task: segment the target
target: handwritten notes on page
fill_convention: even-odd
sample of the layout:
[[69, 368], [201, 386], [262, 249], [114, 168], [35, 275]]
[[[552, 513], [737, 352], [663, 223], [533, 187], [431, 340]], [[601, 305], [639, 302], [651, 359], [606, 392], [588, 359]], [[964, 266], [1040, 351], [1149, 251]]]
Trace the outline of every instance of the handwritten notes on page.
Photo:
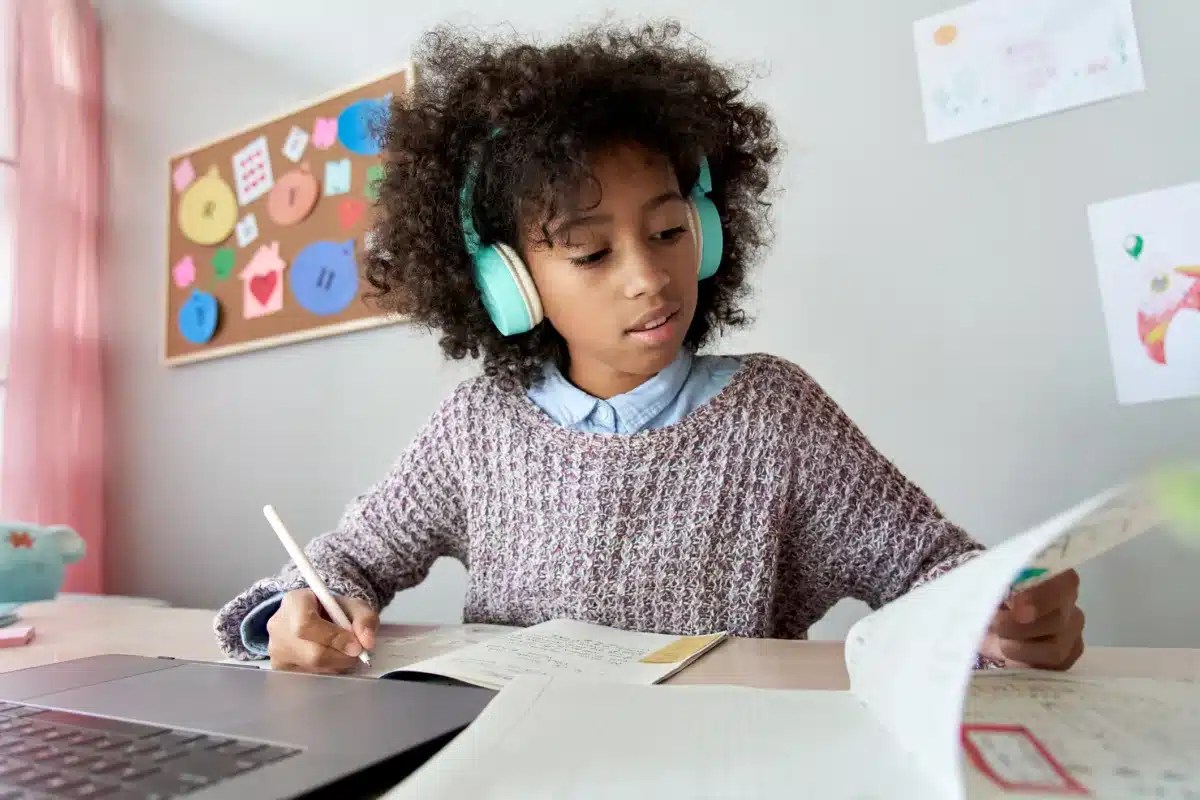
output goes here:
[[690, 637], [627, 631], [565, 619], [557, 619], [488, 639], [479, 644], [409, 665], [403, 671], [431, 673], [490, 688], [500, 689], [520, 675], [591, 677], [613, 682], [651, 684], [665, 679], [723, 640], [725, 633]]
[[1146, 484], [1137, 484], [1107, 492], [1092, 504], [1096, 506], [1090, 510], [1066, 532], [1057, 538], [1033, 558], [1014, 582], [1014, 588], [1027, 589], [1079, 565], [1159, 525], [1162, 521], [1162, 512]]
[[354, 674], [377, 677], [418, 662], [457, 651], [514, 631], [517, 627], [476, 623], [440, 627], [431, 631], [401, 636], [386, 636], [387, 625], [382, 627], [386, 634], [377, 639], [377, 646], [372, 655], [372, 666]]
[[975, 132], [1134, 92], [1146, 88], [1130, 0], [980, 0], [915, 22], [914, 37], [929, 142], [938, 142]]
[[1129, 678], [1091, 679], [1042, 673], [998, 671], [977, 673], [972, 682], [964, 709], [964, 753], [967, 797], [1078, 796], [1196, 800], [1200, 795], [1200, 683]]

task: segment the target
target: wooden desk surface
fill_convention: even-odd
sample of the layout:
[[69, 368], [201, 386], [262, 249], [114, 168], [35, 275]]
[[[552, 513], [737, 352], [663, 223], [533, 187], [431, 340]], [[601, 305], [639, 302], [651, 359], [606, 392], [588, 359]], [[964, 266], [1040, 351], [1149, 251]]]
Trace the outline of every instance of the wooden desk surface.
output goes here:
[[[28, 646], [0, 649], [0, 672], [104, 653], [164, 656], [201, 661], [222, 659], [212, 631], [213, 610], [153, 607], [115, 602], [61, 599], [53, 602], [24, 605], [18, 625], [35, 625], [37, 638]], [[735, 684], [766, 688], [838, 690], [848, 688], [841, 642], [735, 639], [727, 641], [667, 682], [671, 684]], [[1073, 670], [1075, 675], [1153, 677], [1200, 680], [1200, 649], [1167, 649], [1091, 647]], [[398, 634], [433, 626], [385, 626]]]

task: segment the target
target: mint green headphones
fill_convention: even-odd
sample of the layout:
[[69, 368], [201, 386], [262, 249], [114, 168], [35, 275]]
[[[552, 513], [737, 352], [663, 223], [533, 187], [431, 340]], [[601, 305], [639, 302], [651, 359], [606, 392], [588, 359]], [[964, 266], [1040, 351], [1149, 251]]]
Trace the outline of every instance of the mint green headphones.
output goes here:
[[[478, 177], [479, 163], [475, 162], [469, 167], [460, 195], [460, 216], [466, 249], [473, 262], [474, 280], [481, 293], [484, 305], [492, 321], [503, 335], [512, 336], [530, 331], [543, 320], [543, 309], [533, 281], [525, 264], [513, 248], [502, 242], [484, 245], [476, 229], [471, 203]], [[717, 272], [723, 254], [723, 233], [717, 208], [708, 195], [712, 192], [712, 180], [707, 158], [701, 158], [699, 174], [688, 198], [689, 227], [698, 252], [698, 280], [709, 278]]]

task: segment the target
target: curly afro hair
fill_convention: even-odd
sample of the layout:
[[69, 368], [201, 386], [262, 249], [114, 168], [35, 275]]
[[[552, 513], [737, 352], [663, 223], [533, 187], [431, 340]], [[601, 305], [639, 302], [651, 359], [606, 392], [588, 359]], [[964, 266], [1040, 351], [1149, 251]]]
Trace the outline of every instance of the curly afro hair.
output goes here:
[[668, 22], [633, 30], [599, 26], [548, 46], [440, 27], [425, 35], [415, 56], [418, 71], [413, 90], [395, 99], [382, 135], [385, 166], [375, 210], [375, 234], [365, 258], [365, 272], [379, 304], [441, 333], [440, 344], [448, 358], [483, 357], [484, 372], [512, 389], [538, 381], [544, 361], [565, 362], [565, 341], [547, 320], [528, 333], [504, 338], [490, 321], [474, 283], [460, 221], [458, 196], [470, 164], [479, 164], [472, 209], [483, 241], [516, 244], [531, 220], [546, 220], [570, 205], [589, 181], [588, 154], [616, 144], [635, 143], [669, 158], [686, 194], [697, 176], [700, 156], [708, 155], [714, 179], [713, 198], [724, 228], [724, 255], [717, 275], [699, 284], [696, 313], [684, 344], [698, 350], [714, 333], [748, 322], [740, 306], [747, 268], [767, 242], [771, 166], [779, 150], [774, 126], [765, 108], [742, 99], [745, 83], [734, 70], [713, 63], [695, 40], [682, 36], [679, 24]]

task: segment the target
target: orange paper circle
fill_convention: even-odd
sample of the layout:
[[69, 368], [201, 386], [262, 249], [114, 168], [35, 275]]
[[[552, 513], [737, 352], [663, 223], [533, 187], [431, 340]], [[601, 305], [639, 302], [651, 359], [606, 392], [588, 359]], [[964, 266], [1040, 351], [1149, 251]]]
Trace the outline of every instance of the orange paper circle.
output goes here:
[[180, 197], [177, 216], [180, 230], [187, 239], [199, 245], [212, 245], [224, 241], [231, 233], [236, 223], [237, 205], [232, 188], [220, 176], [217, 169], [213, 167], [189, 186]]
[[935, 44], [941, 46], [945, 46], [950, 44], [956, 40], [958, 31], [955, 25], [944, 25], [935, 30], [933, 37]]
[[317, 180], [308, 169], [302, 167], [288, 172], [278, 179], [267, 198], [267, 215], [277, 225], [284, 226], [294, 225], [305, 219], [312, 211], [318, 199], [319, 189]]

